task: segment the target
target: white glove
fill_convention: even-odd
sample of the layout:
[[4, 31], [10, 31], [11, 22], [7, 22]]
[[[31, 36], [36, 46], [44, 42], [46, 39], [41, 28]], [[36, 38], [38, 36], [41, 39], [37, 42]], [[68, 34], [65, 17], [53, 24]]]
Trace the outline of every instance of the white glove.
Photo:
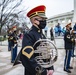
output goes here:
[[12, 47], [15, 48], [17, 44], [16, 44]]

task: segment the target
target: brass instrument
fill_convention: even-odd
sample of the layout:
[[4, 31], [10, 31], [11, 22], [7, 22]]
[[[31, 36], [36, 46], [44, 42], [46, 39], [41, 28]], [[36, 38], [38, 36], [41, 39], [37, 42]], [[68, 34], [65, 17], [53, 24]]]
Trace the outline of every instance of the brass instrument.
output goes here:
[[56, 46], [49, 40], [47, 39], [41, 39], [36, 42], [35, 43], [33, 46], [35, 50], [34, 52], [35, 56], [35, 59], [38, 64], [42, 66], [40, 67], [46, 68], [51, 67], [57, 60], [58, 54]]

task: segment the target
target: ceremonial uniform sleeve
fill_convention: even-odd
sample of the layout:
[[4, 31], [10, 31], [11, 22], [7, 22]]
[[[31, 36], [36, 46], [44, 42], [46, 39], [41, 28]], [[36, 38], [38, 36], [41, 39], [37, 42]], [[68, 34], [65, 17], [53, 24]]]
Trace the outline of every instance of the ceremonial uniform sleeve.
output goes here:
[[[41, 75], [46, 75], [47, 73], [46, 69], [43, 68], [39, 65], [37, 63], [34, 58], [34, 52], [33, 45], [35, 41], [33, 40], [35, 40], [33, 35], [32, 34], [28, 35], [30, 34], [25, 34], [23, 38], [22, 47], [21, 56], [21, 60], [23, 65], [31, 74], [32, 75], [36, 75], [37, 73], [41, 73]], [[42, 71], [41, 72], [41, 70], [42, 70]]]

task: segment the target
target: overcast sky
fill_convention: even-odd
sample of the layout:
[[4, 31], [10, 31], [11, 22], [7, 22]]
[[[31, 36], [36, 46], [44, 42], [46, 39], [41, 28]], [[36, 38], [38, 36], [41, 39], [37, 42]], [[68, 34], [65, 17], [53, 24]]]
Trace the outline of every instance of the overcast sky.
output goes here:
[[24, 8], [24, 9], [28, 8], [26, 12], [28, 12], [30, 9], [35, 7], [39, 5], [45, 5], [46, 7], [46, 15], [47, 17], [51, 17], [59, 14], [71, 11], [74, 9], [74, 0], [23, 0], [22, 5]]

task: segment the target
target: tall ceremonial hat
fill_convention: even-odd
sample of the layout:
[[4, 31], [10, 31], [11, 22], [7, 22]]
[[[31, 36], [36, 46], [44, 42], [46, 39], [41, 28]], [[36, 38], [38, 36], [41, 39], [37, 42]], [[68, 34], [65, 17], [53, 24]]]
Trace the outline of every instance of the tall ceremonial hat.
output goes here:
[[12, 28], [14, 31], [17, 30], [16, 26], [13, 26]]
[[38, 6], [32, 9], [27, 13], [27, 17], [31, 18], [37, 16], [43, 17], [44, 18], [48, 18], [45, 16], [45, 12], [46, 8], [44, 5], [39, 5], [41, 6]]
[[68, 23], [65, 27], [71, 26], [71, 23]]

